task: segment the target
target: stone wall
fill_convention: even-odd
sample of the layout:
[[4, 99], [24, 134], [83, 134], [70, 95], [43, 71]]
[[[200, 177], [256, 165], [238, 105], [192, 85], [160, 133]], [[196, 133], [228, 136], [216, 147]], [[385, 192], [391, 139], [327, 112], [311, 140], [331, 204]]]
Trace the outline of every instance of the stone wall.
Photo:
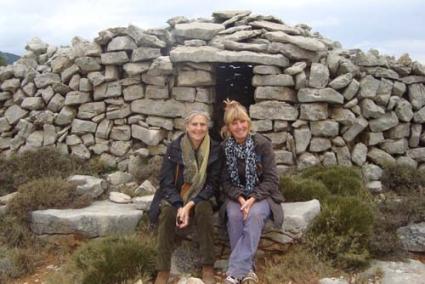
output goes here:
[[274, 145], [280, 172], [294, 167], [302, 168], [317, 164], [330, 165], [336, 164], [361, 166], [372, 190], [380, 191], [381, 167], [387, 163], [409, 164], [415, 167], [422, 167], [425, 160], [425, 136], [421, 127], [425, 120], [425, 66], [412, 61], [407, 54], [398, 59], [380, 55], [377, 51], [345, 50], [337, 42], [324, 38], [306, 25], [289, 26], [273, 16], [252, 15], [249, 11], [214, 12], [211, 19], [190, 20], [180, 17], [169, 19], [167, 28], [143, 30], [133, 25], [105, 30], [92, 42], [75, 37], [71, 46], [58, 48], [47, 44], [36, 38], [27, 43], [26, 53], [17, 63], [0, 68], [0, 152], [5, 155], [45, 146], [50, 146], [85, 159], [99, 155], [102, 160], [123, 170], [131, 170], [140, 158], [164, 154], [167, 143], [184, 129], [182, 117], [193, 108], [206, 110], [212, 113], [215, 102], [215, 65], [219, 63], [246, 63], [254, 66], [252, 84], [255, 88], [255, 102], [249, 109], [255, 130], [269, 137]]

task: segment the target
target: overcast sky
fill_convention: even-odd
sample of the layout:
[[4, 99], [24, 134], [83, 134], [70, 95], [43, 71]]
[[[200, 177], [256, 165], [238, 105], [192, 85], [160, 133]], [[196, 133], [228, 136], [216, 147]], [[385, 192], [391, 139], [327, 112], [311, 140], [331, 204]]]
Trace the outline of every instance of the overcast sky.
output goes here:
[[398, 56], [408, 52], [413, 59], [425, 63], [425, 0], [312, 0], [192, 0], [88, 0], [0, 0], [0, 51], [23, 55], [25, 43], [35, 36], [52, 45], [69, 45], [74, 36], [80, 36], [91, 41], [103, 29], [134, 24], [142, 28], [167, 27], [166, 21], [173, 16], [185, 16], [189, 18], [210, 17], [213, 11], [222, 10], [251, 10], [254, 14], [273, 15], [291, 25], [302, 23], [308, 24], [316, 31], [329, 38], [341, 42], [344, 48], [378, 49], [383, 54]]

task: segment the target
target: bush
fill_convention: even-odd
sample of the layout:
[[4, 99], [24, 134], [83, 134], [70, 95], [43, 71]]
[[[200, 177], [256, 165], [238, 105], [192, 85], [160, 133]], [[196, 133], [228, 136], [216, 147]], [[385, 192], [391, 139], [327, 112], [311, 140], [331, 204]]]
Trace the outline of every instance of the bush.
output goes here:
[[31, 231], [28, 225], [21, 219], [12, 215], [8, 214], [0, 218], [0, 245], [6, 245], [9, 247], [28, 247], [32, 245], [34, 239]]
[[318, 283], [321, 278], [334, 276], [337, 277], [341, 276], [341, 272], [333, 268], [326, 262], [320, 261], [318, 257], [309, 250], [309, 248], [301, 244], [296, 246], [291, 247], [288, 252], [283, 255], [272, 255], [265, 258], [264, 273], [265, 283], [271, 284], [280, 283]]
[[47, 148], [43, 148], [36, 151], [30, 151], [20, 154], [9, 157], [10, 158], [0, 157], [0, 184], [2, 185], [0, 189], [0, 195], [16, 191], [19, 186], [32, 180], [48, 176], [49, 177], [60, 177], [64, 178], [77, 173], [95, 174], [89, 166], [91, 164], [74, 157], [62, 154], [55, 149]]
[[45, 178], [40, 178], [24, 184], [19, 187], [17, 196], [11, 200], [8, 206], [8, 213], [22, 220], [27, 220], [28, 214], [32, 211], [53, 208], [61, 209], [62, 208], [79, 208], [87, 206], [91, 203], [91, 199], [87, 196], [80, 196], [76, 194], [75, 186], [66, 181], [61, 178], [53, 177], [49, 177]]
[[329, 260], [335, 265], [344, 269], [357, 269], [363, 267], [368, 264], [369, 259], [368, 244], [371, 235], [374, 218], [373, 217], [372, 207], [367, 203], [354, 197], [335, 196], [337, 197], [330, 197], [324, 205], [321, 213], [314, 221], [307, 234], [307, 240], [311, 248], [322, 258]]
[[74, 254], [71, 261], [70, 268], [74, 273], [79, 274], [82, 284], [94, 284], [123, 283], [127, 280], [137, 277], [142, 277], [147, 274], [152, 276], [154, 272], [154, 267], [155, 251], [151, 242], [143, 240], [136, 236], [128, 236], [126, 237], [111, 237], [93, 240], [81, 246]]
[[381, 180], [386, 189], [393, 191], [400, 194], [404, 194], [408, 191], [418, 190], [421, 188], [425, 187], [425, 172], [422, 170], [418, 170], [414, 168], [407, 165], [390, 165], [386, 167], [385, 166]]
[[35, 260], [34, 253], [29, 251], [25, 249], [20, 249], [16, 248], [12, 249], [8, 249], [0, 246], [0, 283], [7, 283], [7, 280], [11, 278], [16, 278], [28, 273], [31, 273], [34, 269], [34, 264]]
[[396, 231], [400, 227], [413, 223], [422, 222], [425, 218], [425, 199], [422, 194], [415, 191], [409, 191], [400, 196], [389, 193], [386, 199], [378, 203], [376, 217], [377, 220], [373, 229], [373, 234], [369, 245], [371, 253], [376, 257], [397, 258], [404, 256], [405, 252], [401, 244]]
[[280, 180], [280, 186], [282, 193], [287, 201], [290, 202], [307, 201], [313, 199], [318, 199], [321, 203], [330, 196], [330, 193], [325, 185], [321, 181], [305, 178], [294, 176], [283, 176]]
[[326, 186], [330, 193], [341, 196], [357, 196], [363, 199], [371, 199], [368, 193], [364, 187], [362, 177], [360, 171], [352, 167], [339, 166], [325, 167], [319, 166], [308, 168], [301, 173], [301, 177], [306, 178], [315, 179], [320, 181]]

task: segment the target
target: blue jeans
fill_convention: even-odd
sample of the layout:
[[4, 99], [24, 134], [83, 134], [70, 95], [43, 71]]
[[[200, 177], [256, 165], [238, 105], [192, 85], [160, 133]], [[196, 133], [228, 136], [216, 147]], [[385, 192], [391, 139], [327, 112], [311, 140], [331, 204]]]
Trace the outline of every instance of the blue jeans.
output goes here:
[[229, 200], [226, 207], [226, 211], [228, 220], [227, 226], [231, 250], [227, 275], [239, 278], [243, 278], [249, 271], [253, 269], [255, 255], [261, 236], [263, 227], [265, 222], [271, 213], [270, 206], [266, 200], [259, 201], [254, 203], [249, 212], [247, 219], [243, 221], [243, 215], [240, 209], [240, 203]]

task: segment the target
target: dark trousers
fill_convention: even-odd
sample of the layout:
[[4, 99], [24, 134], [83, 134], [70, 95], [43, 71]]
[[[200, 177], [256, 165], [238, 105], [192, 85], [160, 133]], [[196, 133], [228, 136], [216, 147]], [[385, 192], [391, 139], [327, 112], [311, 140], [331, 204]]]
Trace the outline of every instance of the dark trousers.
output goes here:
[[[214, 250], [214, 234], [213, 213], [212, 204], [208, 201], [201, 201], [193, 207], [193, 213], [190, 217], [189, 222], [189, 229], [194, 231], [197, 236], [197, 239], [199, 243], [202, 265], [213, 265], [215, 257]], [[170, 270], [172, 253], [175, 247], [177, 233], [189, 231], [185, 229], [181, 230], [176, 227], [176, 222], [177, 208], [170, 206], [162, 206], [159, 218], [157, 245], [157, 258], [156, 262], [157, 266], [157, 270], [163, 271], [166, 270]]]

